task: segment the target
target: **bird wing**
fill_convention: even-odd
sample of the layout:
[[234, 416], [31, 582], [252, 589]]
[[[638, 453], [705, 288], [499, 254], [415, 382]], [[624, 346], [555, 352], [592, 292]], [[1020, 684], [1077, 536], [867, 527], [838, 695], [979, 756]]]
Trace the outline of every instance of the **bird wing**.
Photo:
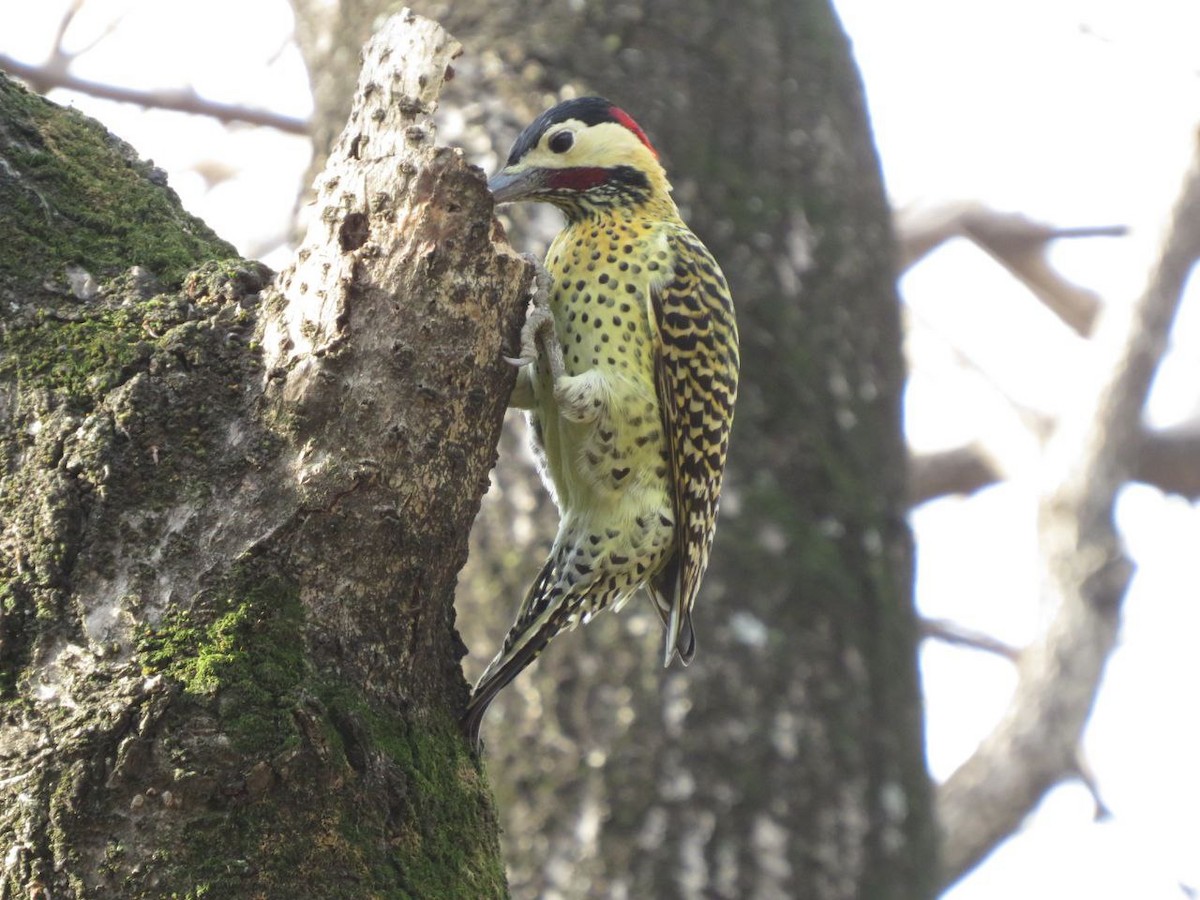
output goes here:
[[707, 563], [714, 535], [718, 502], [736, 396], [739, 359], [736, 323], [730, 293], [723, 273], [705, 246], [685, 228], [668, 236], [674, 271], [650, 291], [650, 322], [654, 334], [656, 387], [668, 451], [675, 521], [675, 554], [672, 562], [652, 587], [667, 629], [664, 664], [669, 663], [673, 650], [687, 663], [695, 647], [689, 618]]

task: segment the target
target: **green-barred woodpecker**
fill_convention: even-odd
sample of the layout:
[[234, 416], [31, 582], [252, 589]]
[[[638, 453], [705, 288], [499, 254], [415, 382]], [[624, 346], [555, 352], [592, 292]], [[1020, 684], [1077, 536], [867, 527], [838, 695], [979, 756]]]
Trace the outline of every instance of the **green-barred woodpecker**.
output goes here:
[[619, 609], [639, 588], [646, 587], [665, 629], [664, 666], [677, 654], [686, 666], [696, 649], [691, 613], [709, 559], [737, 389], [739, 362], [737, 326], [728, 284], [712, 255], [681, 219], [662, 165], [644, 132], [627, 113], [600, 97], [563, 101], [540, 116], [517, 138], [505, 166], [488, 183], [496, 202], [533, 201], [552, 203], [566, 215], [566, 224], [546, 253], [543, 306], [533, 309], [523, 331], [519, 375], [510, 405], [527, 410], [543, 479], [560, 510], [560, 524], [552, 550], [519, 609], [502, 648], [475, 685], [463, 723], [470, 740], [477, 744], [481, 719], [495, 695], [538, 656], [554, 636], [606, 608]]

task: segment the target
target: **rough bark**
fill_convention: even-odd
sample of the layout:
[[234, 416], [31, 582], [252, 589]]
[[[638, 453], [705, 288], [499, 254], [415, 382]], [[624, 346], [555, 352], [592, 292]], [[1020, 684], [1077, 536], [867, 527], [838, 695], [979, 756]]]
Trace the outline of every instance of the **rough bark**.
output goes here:
[[[466, 118], [500, 133], [493, 153], [502, 154], [521, 124], [564, 91], [603, 93], [631, 110], [662, 152], [687, 218], [724, 264], [738, 305], [745, 363], [723, 516], [711, 572], [697, 610], [698, 656], [690, 670], [663, 673], [656, 664], [657, 623], [641, 608], [599, 618], [579, 633], [561, 638], [499, 701], [485, 728], [514, 893], [550, 897], [920, 897], [931, 893], [933, 843], [921, 738], [899, 404], [903, 378], [888, 215], [848, 45], [826, 3], [761, 3], [743, 7], [680, 0], [638, 4], [509, 4], [501, 15], [480, 3], [429, 4], [481, 58], [454, 83]], [[542, 554], [532, 474], [501, 468], [498, 495], [475, 546], [487, 554], [460, 603], [464, 632], [483, 660], [494, 648]], [[325, 38], [361, 27], [362, 4], [320, 4]], [[336, 51], [311, 40], [306, 51], [316, 78], [336, 80]]]
[[455, 578], [493, 457], [512, 372], [499, 359], [505, 334], [515, 338], [530, 273], [502, 241], [481, 173], [435, 142], [431, 114], [457, 44], [431, 22], [393, 19], [367, 51], [368, 66], [352, 117], [319, 184], [316, 216], [298, 260], [272, 288], [264, 268], [228, 258], [231, 249], [183, 212], [161, 178], [97, 126], [0, 80], [1, 235], [0, 436], [2, 707], [0, 711], [0, 897], [491, 897], [506, 893], [489, 793], [456, 724], [466, 694], [452, 604]]

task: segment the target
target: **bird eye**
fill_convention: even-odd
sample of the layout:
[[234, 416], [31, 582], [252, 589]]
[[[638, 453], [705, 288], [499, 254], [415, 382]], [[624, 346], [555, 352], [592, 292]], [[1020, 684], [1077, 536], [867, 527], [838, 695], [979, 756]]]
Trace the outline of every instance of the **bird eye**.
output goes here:
[[563, 130], [552, 136], [548, 143], [548, 148], [555, 153], [564, 153], [570, 150], [574, 143], [574, 135], [571, 131]]

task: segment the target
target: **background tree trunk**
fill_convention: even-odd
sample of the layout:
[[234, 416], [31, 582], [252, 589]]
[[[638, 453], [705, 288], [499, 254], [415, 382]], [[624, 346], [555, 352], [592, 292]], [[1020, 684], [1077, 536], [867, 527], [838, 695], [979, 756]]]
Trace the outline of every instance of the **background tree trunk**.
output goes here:
[[0, 798], [0, 897], [495, 897], [506, 893], [489, 794], [456, 723], [466, 697], [453, 618], [453, 587], [495, 448], [513, 371], [499, 360], [503, 335], [515, 338], [530, 272], [499, 238], [483, 178], [457, 152], [435, 147], [430, 116], [457, 45], [431, 22], [393, 19], [368, 50], [364, 88], [317, 190], [317, 215], [296, 263], [272, 290], [267, 270], [232, 258], [232, 249], [183, 211], [158, 174], [99, 126], [0, 79], [0, 310], [0, 520], [0, 672]]
[[[631, 608], [560, 640], [500, 700], [484, 727], [515, 894], [552, 897], [918, 897], [932, 894], [934, 837], [923, 756], [900, 417], [903, 374], [890, 227], [859, 83], [844, 36], [827, 2], [764, 2], [741, 6], [680, 0], [613, 5], [512, 3], [503, 8], [463, 1], [416, 5], [446, 22], [469, 48], [453, 88], [469, 125], [493, 132], [498, 156], [530, 117], [565, 93], [602, 93], [632, 111], [662, 152], [685, 216], [721, 261], [733, 288], [742, 331], [744, 370], [719, 537], [696, 617], [699, 651], [691, 670], [661, 672], [657, 665], [657, 624], [647, 610]], [[536, 510], [533, 474], [501, 466], [492, 504], [486, 506], [460, 601], [462, 628], [481, 665], [493, 651], [540, 560], [552, 513]], [[295, 0], [319, 104], [317, 120], [331, 114], [343, 51], [370, 23], [363, 4], [311, 4]], [[484, 147], [468, 127], [463, 144]]]

